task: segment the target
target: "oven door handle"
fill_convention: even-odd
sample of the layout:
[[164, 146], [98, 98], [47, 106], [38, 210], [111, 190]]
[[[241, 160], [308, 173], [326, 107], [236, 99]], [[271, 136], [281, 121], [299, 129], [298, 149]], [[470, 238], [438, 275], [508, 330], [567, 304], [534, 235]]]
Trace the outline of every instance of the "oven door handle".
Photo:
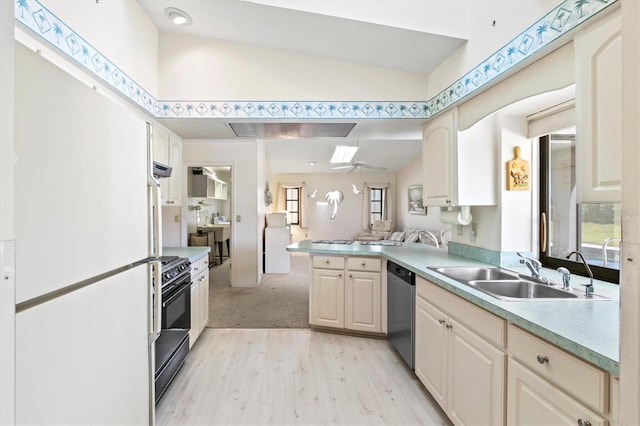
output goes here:
[[162, 304], [162, 308], [165, 308], [179, 297], [184, 291], [186, 289], [188, 290], [191, 284], [190, 280], [184, 284], [179, 286], [177, 290], [173, 293], [171, 297], [165, 301], [163, 299]]

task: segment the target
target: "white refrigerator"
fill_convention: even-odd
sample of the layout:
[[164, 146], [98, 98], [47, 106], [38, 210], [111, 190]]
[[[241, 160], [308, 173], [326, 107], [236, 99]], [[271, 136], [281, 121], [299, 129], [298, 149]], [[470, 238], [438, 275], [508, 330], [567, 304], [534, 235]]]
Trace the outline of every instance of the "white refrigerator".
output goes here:
[[150, 157], [148, 125], [130, 109], [107, 98], [17, 43], [16, 50], [16, 256], [16, 424], [153, 424], [153, 341], [158, 329], [159, 315], [154, 316], [161, 298], [153, 298], [153, 283], [160, 283], [158, 256], [161, 245], [159, 190], [149, 172]]
[[290, 273], [290, 253], [286, 251], [286, 247], [291, 244], [291, 228], [286, 223], [286, 217], [279, 213], [273, 213], [268, 215], [267, 220], [267, 226], [265, 229], [265, 273]]

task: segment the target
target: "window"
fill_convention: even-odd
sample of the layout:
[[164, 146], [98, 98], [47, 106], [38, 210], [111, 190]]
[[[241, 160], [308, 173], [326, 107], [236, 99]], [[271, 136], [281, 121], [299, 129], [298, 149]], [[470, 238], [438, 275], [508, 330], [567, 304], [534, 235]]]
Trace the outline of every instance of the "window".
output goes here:
[[562, 266], [579, 275], [586, 275], [586, 269], [573, 254], [569, 260], [565, 258], [573, 251], [580, 251], [590, 266], [595, 278], [616, 283], [619, 281], [621, 228], [621, 205], [617, 203], [581, 203], [577, 202], [576, 183], [576, 152], [575, 127], [565, 131], [540, 138], [541, 178], [540, 193], [541, 227], [546, 233], [546, 239], [541, 237], [540, 260], [545, 266], [555, 268]]
[[299, 225], [300, 211], [300, 188], [286, 188], [286, 209], [288, 213], [289, 219], [289, 223], [292, 225]]
[[376, 220], [385, 220], [383, 207], [384, 203], [384, 188], [370, 188], [370, 225]]

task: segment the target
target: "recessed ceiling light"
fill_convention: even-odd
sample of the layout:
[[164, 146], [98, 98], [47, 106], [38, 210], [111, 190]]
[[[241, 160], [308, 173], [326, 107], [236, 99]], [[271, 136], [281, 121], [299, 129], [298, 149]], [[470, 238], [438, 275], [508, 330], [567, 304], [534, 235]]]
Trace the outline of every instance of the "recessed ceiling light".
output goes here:
[[316, 162], [314, 161], [308, 161], [308, 164], [312, 166], [316, 165]]
[[179, 25], [187, 25], [192, 23], [192, 18], [185, 12], [179, 9], [171, 7], [167, 7], [165, 10], [165, 14], [174, 24]]

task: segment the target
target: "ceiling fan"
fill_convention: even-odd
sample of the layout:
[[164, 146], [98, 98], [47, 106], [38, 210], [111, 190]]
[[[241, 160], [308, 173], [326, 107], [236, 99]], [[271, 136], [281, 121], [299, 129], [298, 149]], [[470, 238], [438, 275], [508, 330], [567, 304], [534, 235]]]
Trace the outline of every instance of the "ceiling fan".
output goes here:
[[351, 173], [355, 171], [360, 169], [379, 170], [388, 170], [384, 167], [381, 167], [369, 165], [364, 161], [357, 159], [345, 165], [341, 166], [331, 167], [335, 170], [340, 169], [349, 169], [346, 173]]
[[[350, 162], [343, 165], [333, 167], [331, 168], [335, 170], [342, 169], [349, 169], [346, 173], [351, 173], [357, 170], [367, 169], [372, 170], [388, 170], [384, 167], [381, 167], [369, 165], [368, 163], [364, 161], [359, 159], [359, 156], [358, 156]], [[356, 147], [356, 152], [360, 151], [359, 150], [359, 141], [357, 141]]]

